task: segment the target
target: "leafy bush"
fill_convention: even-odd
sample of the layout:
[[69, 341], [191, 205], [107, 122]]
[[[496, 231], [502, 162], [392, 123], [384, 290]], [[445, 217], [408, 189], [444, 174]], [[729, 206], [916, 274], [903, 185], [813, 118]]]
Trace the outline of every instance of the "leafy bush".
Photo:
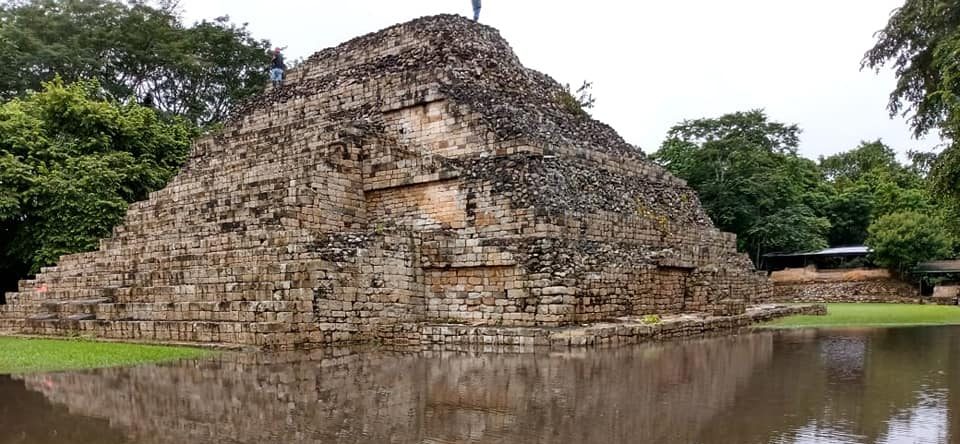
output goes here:
[[591, 92], [592, 86], [591, 82], [584, 81], [582, 85], [574, 93], [569, 84], [565, 84], [565, 90], [560, 93], [557, 100], [566, 110], [572, 114], [582, 117], [588, 117], [590, 116], [586, 109], [590, 109], [594, 107], [595, 101]]
[[659, 315], [653, 314], [649, 314], [651, 315], [646, 315], [642, 317], [641, 322], [644, 324], [656, 324], [661, 322], [661, 318]]
[[910, 211], [887, 214], [873, 222], [868, 229], [869, 235], [866, 242], [872, 249], [871, 255], [874, 262], [880, 265], [889, 267], [902, 273], [923, 261], [946, 258], [951, 256], [954, 242], [941, 218], [935, 215]]
[[185, 159], [196, 131], [192, 125], [180, 119], [168, 122], [161, 119], [155, 110], [132, 103], [121, 104], [101, 97], [99, 85], [90, 81], [66, 85], [59, 78], [43, 85], [43, 90], [0, 105], [0, 268], [8, 273], [36, 272], [40, 267], [54, 263], [60, 255], [93, 249], [123, 217], [129, 202], [145, 199], [149, 192], [163, 187], [174, 176]]

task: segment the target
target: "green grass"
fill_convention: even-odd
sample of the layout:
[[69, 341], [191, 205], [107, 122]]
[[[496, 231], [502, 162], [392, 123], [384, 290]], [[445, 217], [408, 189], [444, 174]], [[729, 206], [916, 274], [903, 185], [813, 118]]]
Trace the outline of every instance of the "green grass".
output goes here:
[[804, 315], [781, 318], [762, 325], [763, 328], [795, 328], [818, 327], [881, 327], [904, 326], [947, 325], [960, 324], [960, 307], [956, 306], [922, 305], [912, 304], [850, 303], [827, 304], [827, 316], [810, 316]]
[[0, 337], [0, 374], [17, 374], [123, 366], [170, 361], [181, 359], [208, 357], [216, 352], [194, 348], [94, 342], [85, 340], [58, 340]]

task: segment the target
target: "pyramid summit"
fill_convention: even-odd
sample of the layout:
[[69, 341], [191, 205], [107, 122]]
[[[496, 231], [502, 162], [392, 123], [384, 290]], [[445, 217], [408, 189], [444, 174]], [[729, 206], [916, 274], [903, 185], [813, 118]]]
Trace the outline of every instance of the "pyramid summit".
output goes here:
[[[768, 299], [771, 286], [737, 250], [735, 236], [716, 230], [690, 187], [650, 161], [611, 128], [563, 105], [564, 88], [550, 77], [523, 67], [497, 30], [451, 14], [415, 19], [319, 52], [288, 74], [286, 83], [245, 103], [219, 133], [198, 139], [182, 172], [165, 188], [132, 205], [123, 221], [96, 251], [65, 256], [7, 296], [8, 304], [0, 307], [0, 331], [48, 335], [81, 334], [104, 338], [289, 347], [377, 340], [398, 345], [481, 342], [509, 345], [577, 344], [562, 327], [655, 314], [700, 313], [712, 323], [693, 330], [677, 322], [676, 336], [745, 325], [757, 318], [744, 307]], [[613, 336], [635, 341], [652, 329], [634, 324]]]

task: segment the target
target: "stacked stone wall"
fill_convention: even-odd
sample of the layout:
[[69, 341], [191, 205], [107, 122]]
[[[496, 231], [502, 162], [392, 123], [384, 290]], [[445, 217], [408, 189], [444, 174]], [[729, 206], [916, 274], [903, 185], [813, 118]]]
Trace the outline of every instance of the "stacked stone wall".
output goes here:
[[901, 302], [914, 303], [920, 300], [918, 289], [908, 283], [893, 279], [877, 280], [845, 282], [778, 283], [774, 285], [774, 297], [770, 300], [784, 302]]

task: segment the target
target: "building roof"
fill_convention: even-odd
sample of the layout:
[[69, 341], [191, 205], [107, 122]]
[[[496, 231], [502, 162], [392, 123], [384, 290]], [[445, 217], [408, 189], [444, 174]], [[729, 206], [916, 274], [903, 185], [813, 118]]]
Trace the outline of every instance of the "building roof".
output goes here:
[[844, 246], [828, 248], [814, 251], [790, 253], [769, 253], [764, 255], [764, 257], [792, 257], [815, 256], [865, 256], [871, 252], [870, 248], [864, 245], [856, 245], [852, 246]]
[[960, 273], [960, 260], [942, 260], [940, 261], [932, 261], [919, 263], [915, 269], [915, 272], [932, 274], [937, 273]]

